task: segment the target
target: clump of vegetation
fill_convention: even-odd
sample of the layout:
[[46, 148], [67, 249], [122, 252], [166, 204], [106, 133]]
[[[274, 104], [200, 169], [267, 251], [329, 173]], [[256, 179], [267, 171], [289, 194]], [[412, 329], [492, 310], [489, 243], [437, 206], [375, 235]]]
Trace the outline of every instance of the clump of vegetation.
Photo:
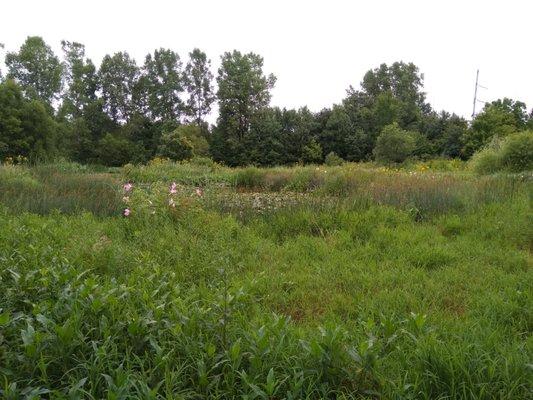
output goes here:
[[331, 152], [326, 155], [324, 163], [328, 166], [339, 166], [343, 164], [344, 162], [345, 161], [334, 152]]
[[374, 150], [374, 155], [377, 161], [385, 163], [401, 163], [408, 159], [412, 154], [416, 147], [416, 142], [413, 134], [400, 128], [396, 122], [392, 124], [384, 127], [380, 135], [378, 136]]
[[525, 131], [518, 133], [510, 134], [504, 139], [499, 140], [495, 139], [487, 146], [480, 151], [474, 154], [470, 162], [473, 170], [480, 174], [489, 174], [501, 171], [514, 172], [533, 171], [533, 131]]
[[501, 161], [503, 168], [512, 172], [533, 171], [533, 131], [525, 131], [523, 132], [511, 135], [504, 140], [501, 147]]

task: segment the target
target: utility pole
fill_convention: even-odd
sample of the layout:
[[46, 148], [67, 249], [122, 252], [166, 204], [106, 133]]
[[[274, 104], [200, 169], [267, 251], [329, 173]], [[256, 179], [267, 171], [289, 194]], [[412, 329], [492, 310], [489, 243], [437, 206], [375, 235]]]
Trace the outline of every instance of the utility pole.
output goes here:
[[475, 116], [475, 112], [477, 100], [478, 79], [479, 77], [479, 70], [478, 68], [476, 75], [475, 90], [474, 94], [473, 107], [472, 118], [476, 117]]
[[473, 104], [472, 120], [475, 116], [476, 110], [476, 106], [477, 102], [485, 103], [484, 101], [480, 100], [477, 99], [478, 86], [479, 88], [488, 89], [478, 83], [479, 73], [479, 69], [477, 69], [476, 76], [475, 88]]

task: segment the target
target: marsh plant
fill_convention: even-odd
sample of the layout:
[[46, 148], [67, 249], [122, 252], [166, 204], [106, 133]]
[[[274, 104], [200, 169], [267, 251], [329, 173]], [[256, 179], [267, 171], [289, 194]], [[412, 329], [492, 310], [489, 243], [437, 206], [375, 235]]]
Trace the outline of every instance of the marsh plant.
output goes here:
[[0, 397], [8, 399], [157, 399], [174, 398], [263, 399], [382, 398], [413, 399], [521, 399], [530, 396], [532, 280], [531, 267], [530, 179], [525, 175], [475, 176], [466, 171], [442, 172], [414, 167], [406, 169], [351, 164], [267, 169], [226, 169], [209, 172], [202, 166], [163, 163], [160, 178], [155, 165], [124, 170], [84, 171], [71, 165], [62, 167], [13, 165], [1, 168], [0, 178]]

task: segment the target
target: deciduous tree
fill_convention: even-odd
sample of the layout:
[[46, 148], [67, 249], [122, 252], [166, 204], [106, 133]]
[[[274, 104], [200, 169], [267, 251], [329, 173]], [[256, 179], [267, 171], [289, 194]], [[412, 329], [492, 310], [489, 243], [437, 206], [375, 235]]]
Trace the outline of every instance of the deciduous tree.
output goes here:
[[187, 101], [187, 114], [197, 125], [201, 125], [205, 116], [210, 113], [212, 104], [216, 99], [212, 83], [213, 77], [211, 70], [211, 62], [207, 57], [205, 53], [198, 49], [194, 49], [189, 55], [189, 60], [185, 69], [185, 84], [189, 97]]
[[61, 63], [50, 47], [44, 41], [41, 37], [33, 36], [28, 37], [18, 52], [10, 52], [6, 54], [5, 61], [8, 68], [8, 77], [16, 80], [18, 84], [22, 87], [26, 96], [31, 99], [37, 99], [51, 106], [58, 98], [61, 88], [63, 67]]
[[138, 83], [140, 72], [135, 62], [127, 52], [118, 52], [112, 56], [106, 55], [102, 61], [99, 71], [99, 77], [101, 85], [102, 97], [104, 101], [104, 107], [109, 116], [116, 122], [129, 120], [136, 110], [136, 102], [134, 97], [135, 87]]

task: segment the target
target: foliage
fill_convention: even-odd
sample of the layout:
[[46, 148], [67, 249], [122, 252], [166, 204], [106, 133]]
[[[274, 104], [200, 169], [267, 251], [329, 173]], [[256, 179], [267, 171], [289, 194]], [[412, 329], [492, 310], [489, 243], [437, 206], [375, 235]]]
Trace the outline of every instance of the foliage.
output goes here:
[[211, 71], [211, 61], [207, 59], [206, 54], [200, 50], [196, 48], [189, 55], [189, 61], [186, 66], [185, 71], [185, 83], [189, 96], [187, 103], [187, 114], [197, 125], [201, 125], [205, 116], [210, 113], [212, 104], [215, 100], [215, 93], [212, 85], [213, 75]]
[[7, 80], [0, 84], [0, 160], [10, 157], [22, 156], [27, 158], [32, 162], [50, 160], [57, 154], [56, 137], [57, 124], [49, 115], [45, 105], [37, 100], [28, 100], [24, 98], [20, 87], [13, 80]]
[[216, 161], [222, 161], [232, 166], [243, 164], [240, 154], [244, 149], [246, 141], [249, 137], [252, 121], [256, 114], [268, 106], [270, 99], [270, 90], [274, 86], [275, 78], [272, 74], [268, 76], [263, 75], [263, 58], [253, 53], [243, 54], [238, 51], [226, 52], [222, 57], [222, 63], [217, 75], [218, 90], [217, 95], [219, 103], [219, 114], [217, 130], [215, 132], [216, 136], [212, 142], [213, 149], [212, 153]]
[[139, 70], [135, 62], [127, 52], [118, 52], [112, 56], [106, 55], [102, 61], [98, 74], [101, 86], [102, 96], [105, 109], [108, 114], [115, 122], [128, 120], [136, 111], [136, 97], [143, 93], [136, 92], [136, 89], [140, 89], [139, 82]]
[[18, 52], [8, 52], [5, 57], [5, 62], [8, 68], [8, 78], [14, 79], [23, 89], [25, 93], [29, 98], [39, 100], [50, 106], [57, 98], [61, 88], [62, 70], [62, 66], [59, 60], [50, 47], [44, 41], [41, 37], [33, 36], [28, 37]]
[[532, 138], [533, 136], [531, 131], [525, 131], [523, 132], [511, 134], [503, 139], [495, 138], [486, 146], [481, 150], [475, 153], [469, 162], [472, 169], [479, 174], [492, 174], [500, 171], [515, 172], [529, 171], [533, 170], [533, 143]]
[[151, 117], [157, 121], [179, 121], [182, 112], [184, 107], [180, 95], [184, 90], [184, 81], [181, 69], [181, 62], [178, 54], [171, 50], [165, 49], [154, 50], [153, 57], [150, 53], [146, 56], [143, 70], [142, 83], [144, 81], [147, 98], [147, 104]]
[[[52, 145], [40, 145], [37, 158], [49, 160], [61, 156], [78, 162], [117, 165], [125, 162], [144, 163], [154, 158], [163, 145], [160, 140], [181, 125], [195, 124], [202, 134], [184, 134], [193, 147], [193, 155], [210, 156], [217, 162], [233, 167], [252, 165], [264, 167], [324, 162], [326, 155], [332, 153], [349, 162], [368, 162], [381, 150], [376, 148], [377, 138], [387, 126], [394, 124], [411, 135], [415, 143], [408, 157], [420, 160], [439, 158], [459, 158], [466, 160], [493, 140], [533, 127], [533, 111], [528, 113], [524, 103], [506, 98], [487, 104], [469, 126], [465, 119], [445, 111], [437, 112], [427, 103], [423, 86], [424, 76], [413, 63], [401, 62], [380, 65], [367, 71], [358, 88], [349, 85], [345, 98], [339, 103], [314, 113], [306, 107], [291, 109], [270, 106], [271, 91], [276, 81], [274, 76], [263, 71], [264, 60], [259, 54], [234, 50], [222, 55], [217, 78], [218, 87], [215, 93], [210, 58], [197, 47], [191, 51], [186, 62], [174, 50], [160, 48], [146, 55], [141, 66], [126, 52], [105, 55], [98, 69], [86, 55], [84, 44], [62, 40], [63, 58], [62, 63], [41, 37], [29, 37], [17, 52], [7, 52], [8, 76], [20, 86], [25, 101], [19, 103], [19, 108], [29, 100], [37, 100], [43, 104], [49, 117], [55, 121], [53, 136], [43, 131], [43, 137], [54, 137]], [[5, 132], [0, 132], [0, 152], [6, 157], [29, 154], [28, 144], [21, 150], [13, 139], [18, 124], [6, 124]], [[105, 153], [99, 144], [107, 134], [121, 139], [123, 148], [128, 148], [119, 161], [99, 156]], [[206, 119], [218, 100], [218, 117], [215, 125], [209, 125]], [[387, 157], [404, 160], [405, 154]], [[26, 134], [19, 141], [25, 142]]]
[[[529, 397], [531, 347], [526, 334], [531, 331], [532, 285], [529, 263], [531, 229], [528, 219], [530, 182], [515, 176], [479, 177], [457, 174], [414, 173], [347, 163], [337, 167], [304, 167], [236, 170], [158, 160], [147, 166], [129, 166], [120, 170], [94, 171], [76, 164], [1, 167], [0, 199], [3, 228], [0, 232], [0, 305], [0, 396], [7, 398], [35, 397], [66, 398], [419, 398], [516, 399]], [[287, 189], [302, 181], [319, 182], [314, 191], [297, 193]], [[220, 183], [230, 182], [232, 173], [255, 192], [243, 192]], [[360, 196], [370, 191], [374, 197], [365, 203]], [[119, 216], [122, 206], [132, 210], [127, 217]], [[424, 206], [434, 211], [419, 218]], [[124, 180], [134, 180], [132, 186], [123, 187]], [[174, 176], [181, 182], [170, 186]], [[276, 194], [263, 190], [276, 187]]]
[[489, 143], [494, 138], [504, 138], [510, 134], [525, 129], [528, 118], [526, 111], [525, 104], [519, 101], [515, 101], [507, 98], [486, 104], [482, 112], [477, 115], [472, 123], [471, 129], [465, 134], [463, 151], [469, 158], [475, 151], [479, 150]]
[[339, 166], [343, 164], [344, 160], [335, 153], [333, 152], [331, 152], [326, 155], [324, 162], [327, 166]]
[[161, 144], [158, 149], [158, 154], [159, 156], [168, 158], [175, 161], [179, 161], [191, 158], [194, 154], [194, 149], [191, 140], [184, 135], [178, 128], [177, 130], [163, 134], [161, 138]]
[[380, 135], [378, 136], [374, 150], [374, 153], [376, 160], [386, 163], [401, 163], [411, 156], [416, 147], [416, 141], [412, 133], [401, 129], [397, 123], [392, 124], [384, 127]]
[[98, 78], [96, 68], [90, 59], [85, 58], [85, 45], [76, 42], [62, 41], [62, 46], [65, 57], [65, 65], [63, 77], [66, 89], [62, 96], [63, 102], [59, 111], [60, 116], [69, 116], [73, 118], [79, 118], [83, 116], [83, 112], [88, 105], [96, 100], [97, 96], [98, 82]]
[[118, 134], [107, 133], [98, 143], [97, 154], [98, 158], [104, 165], [115, 166], [122, 166], [131, 161], [134, 157], [137, 150], [134, 144], [126, 138]]
[[501, 146], [501, 161], [504, 168], [512, 172], [531, 171], [533, 170], [533, 131], [524, 131], [524, 132], [513, 134], [507, 137], [503, 142]]

